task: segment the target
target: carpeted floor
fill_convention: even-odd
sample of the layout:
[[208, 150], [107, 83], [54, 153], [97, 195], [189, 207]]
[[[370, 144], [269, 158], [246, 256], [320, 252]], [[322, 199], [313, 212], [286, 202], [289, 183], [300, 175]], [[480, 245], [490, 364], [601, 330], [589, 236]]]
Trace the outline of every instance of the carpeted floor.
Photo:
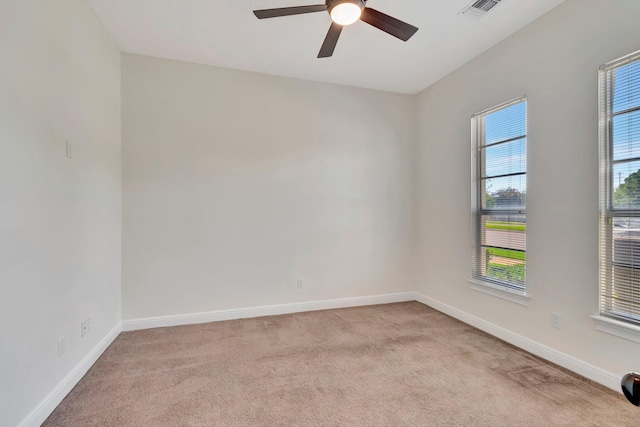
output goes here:
[[629, 404], [623, 396], [556, 367], [417, 302], [404, 303], [312, 312], [122, 333], [48, 419], [43, 426], [440, 426], [640, 426], [640, 409]]

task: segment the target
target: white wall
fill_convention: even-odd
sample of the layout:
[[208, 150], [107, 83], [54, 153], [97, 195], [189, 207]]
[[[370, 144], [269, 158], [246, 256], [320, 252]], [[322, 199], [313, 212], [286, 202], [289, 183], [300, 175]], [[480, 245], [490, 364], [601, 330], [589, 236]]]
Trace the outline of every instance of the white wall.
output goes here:
[[[25, 418], [97, 344], [120, 320], [121, 213], [120, 208], [120, 56], [84, 0], [21, 0], [0, 2], [0, 176], [0, 359], [0, 426], [14, 426]], [[80, 322], [92, 317], [91, 331], [84, 338], [80, 338]], [[65, 158], [65, 140], [74, 143], [76, 151], [73, 159]], [[65, 336], [65, 351], [62, 357], [57, 356], [57, 338]]]
[[[640, 2], [636, 0], [570, 0], [419, 94], [418, 190], [419, 194], [419, 291], [445, 304], [618, 375], [640, 367], [640, 344], [596, 331], [590, 315], [597, 313], [598, 293], [598, 177], [597, 73], [599, 65], [640, 49]], [[470, 115], [523, 94], [528, 96], [528, 137], [527, 246], [527, 287], [532, 299], [526, 307], [471, 290], [469, 284], [472, 240], [470, 200], [471, 182]], [[563, 315], [563, 328], [559, 330], [550, 326], [551, 311]]]
[[[415, 138], [415, 97], [283, 78], [127, 54], [122, 56], [123, 102], [123, 319], [129, 319], [398, 292], [412, 290], [412, 160]], [[304, 289], [296, 289], [296, 278], [304, 278]]]

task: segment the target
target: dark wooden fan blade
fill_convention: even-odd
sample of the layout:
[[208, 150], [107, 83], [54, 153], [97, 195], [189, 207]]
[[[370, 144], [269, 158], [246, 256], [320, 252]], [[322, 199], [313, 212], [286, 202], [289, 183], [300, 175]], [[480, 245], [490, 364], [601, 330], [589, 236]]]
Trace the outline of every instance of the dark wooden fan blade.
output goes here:
[[414, 35], [418, 30], [418, 28], [371, 8], [366, 7], [363, 12], [360, 18], [363, 21], [397, 38], [401, 40], [406, 41]]
[[332, 22], [331, 26], [326, 36], [322, 46], [318, 55], [318, 58], [322, 58], [331, 57], [333, 53], [337, 43], [342, 30], [343, 26]]
[[261, 19], [277, 17], [294, 15], [318, 12], [324, 11], [328, 10], [326, 4], [321, 4], [317, 5], [313, 5], [292, 7], [258, 10], [253, 11], [255, 15], [259, 19]]

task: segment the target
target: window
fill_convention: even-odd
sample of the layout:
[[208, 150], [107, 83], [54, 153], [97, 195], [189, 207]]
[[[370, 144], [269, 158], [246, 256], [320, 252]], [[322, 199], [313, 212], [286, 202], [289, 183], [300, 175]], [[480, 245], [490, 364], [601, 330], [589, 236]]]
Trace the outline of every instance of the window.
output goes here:
[[474, 238], [472, 278], [495, 288], [525, 295], [526, 261], [526, 170], [527, 134], [526, 101], [524, 97], [513, 100], [472, 116], [473, 173], [474, 181], [473, 186]]
[[629, 56], [600, 67], [600, 255], [600, 315], [630, 325], [640, 326], [640, 51]]

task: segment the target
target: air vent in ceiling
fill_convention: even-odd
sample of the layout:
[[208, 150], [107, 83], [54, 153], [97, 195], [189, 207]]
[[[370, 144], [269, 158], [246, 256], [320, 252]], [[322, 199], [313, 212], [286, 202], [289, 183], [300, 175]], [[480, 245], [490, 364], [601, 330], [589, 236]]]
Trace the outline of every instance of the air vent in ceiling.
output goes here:
[[501, 0], [475, 0], [461, 11], [460, 14], [469, 15], [479, 17], [483, 16], [497, 5]]

